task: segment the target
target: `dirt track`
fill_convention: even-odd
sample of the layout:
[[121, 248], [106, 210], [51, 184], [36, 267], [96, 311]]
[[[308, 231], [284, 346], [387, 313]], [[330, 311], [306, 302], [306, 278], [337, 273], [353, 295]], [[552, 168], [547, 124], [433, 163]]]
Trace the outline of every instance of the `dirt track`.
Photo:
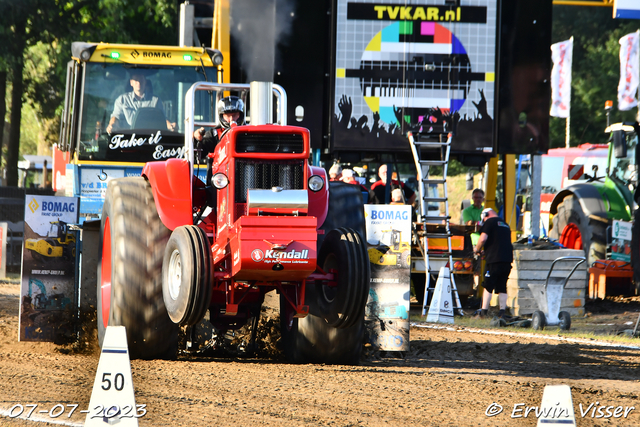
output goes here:
[[[488, 333], [458, 328], [426, 327], [413, 327], [411, 331], [411, 350], [402, 358], [387, 358], [368, 352], [359, 366], [290, 365], [278, 359], [181, 358], [177, 361], [131, 361], [137, 404], [146, 404], [147, 414], [139, 419], [140, 425], [168, 426], [251, 425], [298, 426], [426, 426], [532, 426], [538, 424], [534, 414], [522, 418], [525, 407], [539, 406], [545, 384], [567, 384], [571, 386], [575, 415], [579, 426], [608, 425], [640, 426], [640, 348], [611, 347], [606, 342], [554, 340], [525, 333], [511, 335]], [[19, 285], [0, 283], [0, 414], [17, 405], [39, 404], [31, 418], [40, 410], [49, 410], [59, 403], [65, 406], [65, 412], [55, 419], [46, 414], [37, 414], [37, 419], [82, 425], [85, 417], [77, 412], [69, 419], [70, 404], [78, 404], [78, 411], [88, 407], [98, 361], [98, 354], [79, 354], [54, 344], [17, 342]], [[620, 406], [629, 410], [627, 417], [599, 417], [593, 406]], [[0, 425], [45, 425], [11, 418], [2, 415]], [[498, 406], [504, 408], [500, 414], [490, 417], [485, 414]]]

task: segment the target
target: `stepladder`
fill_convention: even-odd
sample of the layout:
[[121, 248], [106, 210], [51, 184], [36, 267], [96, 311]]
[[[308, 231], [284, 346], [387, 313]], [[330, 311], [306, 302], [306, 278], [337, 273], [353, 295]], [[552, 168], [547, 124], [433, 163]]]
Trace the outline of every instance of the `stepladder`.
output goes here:
[[[418, 221], [413, 224], [414, 239], [417, 243], [418, 251], [414, 251], [413, 269], [417, 282], [422, 283], [420, 275], [423, 270], [424, 276], [424, 293], [422, 297], [422, 316], [425, 316], [429, 308], [430, 297], [435, 289], [436, 279], [441, 267], [445, 266], [451, 286], [453, 306], [458, 315], [464, 315], [457, 283], [462, 282], [465, 295], [470, 294], [473, 286], [472, 265], [472, 249], [470, 242], [468, 227], [461, 225], [452, 225], [449, 204], [447, 177], [451, 147], [452, 134], [427, 136], [409, 133], [408, 137], [416, 167], [419, 193], [419, 210]], [[421, 297], [414, 282], [417, 298]], [[457, 256], [454, 261], [454, 252]]]

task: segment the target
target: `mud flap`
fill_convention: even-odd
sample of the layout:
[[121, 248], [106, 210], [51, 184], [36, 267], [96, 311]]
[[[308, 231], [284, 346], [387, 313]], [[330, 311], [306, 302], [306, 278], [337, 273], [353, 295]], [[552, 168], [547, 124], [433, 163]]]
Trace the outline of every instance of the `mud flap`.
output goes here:
[[79, 278], [80, 292], [80, 309], [81, 313], [95, 313], [97, 305], [96, 294], [98, 255], [100, 224], [100, 220], [85, 221], [82, 226], [82, 236], [79, 251], [81, 254], [81, 274]]

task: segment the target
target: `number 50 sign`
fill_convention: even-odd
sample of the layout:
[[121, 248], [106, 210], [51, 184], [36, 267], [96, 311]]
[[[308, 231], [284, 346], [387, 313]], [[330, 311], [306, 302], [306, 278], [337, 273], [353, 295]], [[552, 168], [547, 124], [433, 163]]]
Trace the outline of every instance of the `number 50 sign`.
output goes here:
[[[119, 426], [138, 426], [137, 417], [145, 415], [136, 411], [134, 391], [125, 328], [121, 326], [109, 326], [106, 331], [89, 406], [91, 408], [100, 408], [97, 417], [95, 412], [86, 414], [85, 426], [103, 426], [110, 421], [117, 422]], [[146, 414], [143, 404], [142, 409]]]

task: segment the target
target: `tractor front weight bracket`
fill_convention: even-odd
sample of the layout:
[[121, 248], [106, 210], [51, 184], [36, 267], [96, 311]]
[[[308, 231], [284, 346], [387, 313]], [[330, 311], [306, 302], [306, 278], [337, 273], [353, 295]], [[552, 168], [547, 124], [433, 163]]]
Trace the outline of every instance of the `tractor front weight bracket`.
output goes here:
[[[251, 291], [253, 287], [250, 285], [243, 285], [239, 283], [231, 282], [226, 285], [226, 303], [225, 314], [229, 316], [233, 316], [237, 315], [239, 306], [246, 297]], [[236, 292], [240, 292], [242, 290], [243, 292], [236, 301]]]
[[[295, 300], [290, 296], [285, 287], [281, 282], [275, 282], [274, 284], [279, 293], [284, 296], [287, 301], [289, 305], [293, 310], [293, 317], [298, 318], [302, 318], [306, 317], [309, 313], [309, 305], [304, 305], [305, 299], [306, 279], [301, 282], [297, 282], [294, 286], [295, 286]], [[286, 286], [290, 288], [292, 286]]]

